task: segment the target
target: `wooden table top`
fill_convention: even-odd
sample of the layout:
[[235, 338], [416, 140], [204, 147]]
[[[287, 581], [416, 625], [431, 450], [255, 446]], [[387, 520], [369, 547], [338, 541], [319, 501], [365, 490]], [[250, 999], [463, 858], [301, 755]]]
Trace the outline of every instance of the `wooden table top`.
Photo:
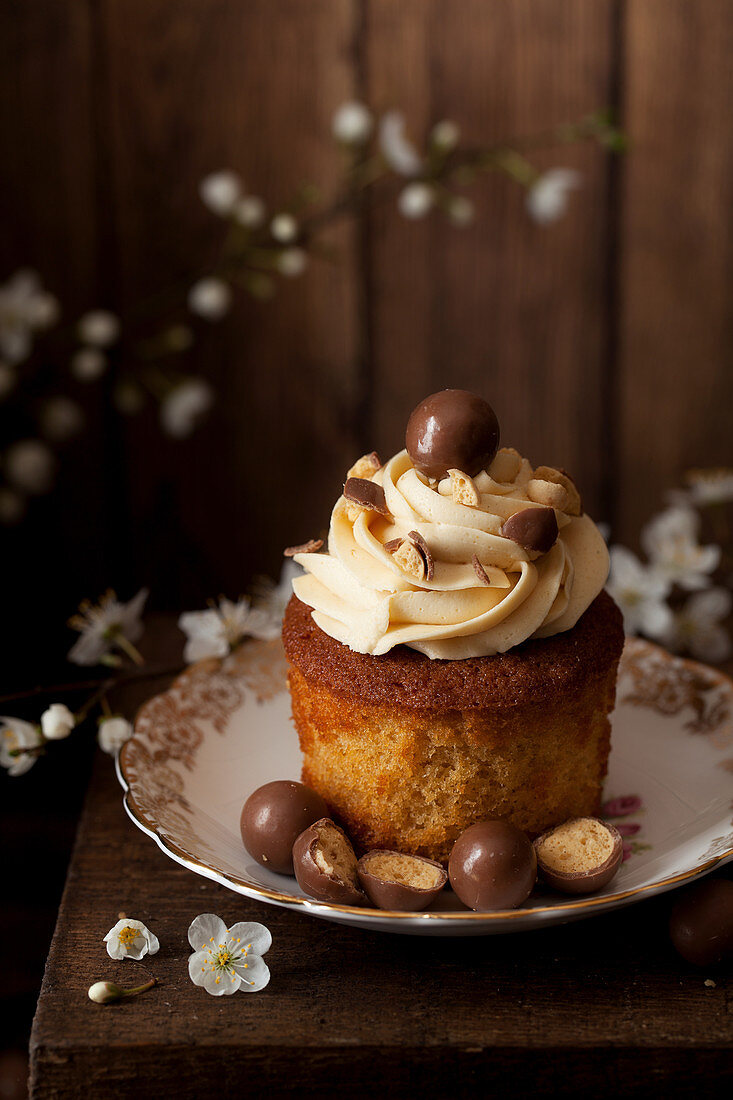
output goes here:
[[[112, 760], [99, 754], [87, 796], [38, 1005], [31, 1042], [33, 1098], [226, 1097], [297, 1094], [305, 1097], [443, 1094], [470, 1098], [497, 1089], [499, 1096], [712, 1096], [730, 1092], [733, 1081], [733, 1014], [729, 994], [731, 968], [699, 970], [678, 959], [667, 939], [667, 922], [672, 895], [642, 901], [623, 910], [565, 926], [505, 936], [464, 939], [422, 938], [356, 930], [244, 898], [173, 863], [125, 815]], [[189, 981], [187, 928], [200, 912], [215, 912], [228, 923], [255, 919], [270, 927], [274, 943], [267, 957], [272, 979], [263, 992], [215, 999]], [[121, 913], [142, 920], [160, 937], [160, 952], [137, 963], [110, 961], [102, 939]], [[153, 975], [161, 984], [136, 998], [106, 1007], [88, 1001], [87, 988], [104, 977], [132, 987]]]

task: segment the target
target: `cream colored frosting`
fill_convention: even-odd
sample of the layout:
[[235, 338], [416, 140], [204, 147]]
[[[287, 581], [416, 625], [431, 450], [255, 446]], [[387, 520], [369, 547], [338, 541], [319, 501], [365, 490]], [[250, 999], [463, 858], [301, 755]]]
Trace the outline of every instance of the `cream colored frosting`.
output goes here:
[[[320, 628], [355, 651], [378, 655], [403, 643], [433, 658], [458, 659], [502, 653], [532, 637], [546, 637], [571, 629], [605, 584], [609, 566], [608, 551], [599, 530], [587, 515], [571, 516], [556, 509], [559, 535], [551, 550], [539, 556], [500, 534], [503, 522], [515, 513], [538, 504], [527, 495], [534, 469], [526, 459], [510, 460], [518, 472], [511, 482], [493, 480], [507, 470], [507, 451], [500, 452], [492, 465], [473, 479], [479, 496], [475, 506], [455, 502], [451, 478], [433, 483], [415, 469], [406, 451], [401, 451], [373, 474], [372, 480], [384, 488], [389, 518], [339, 498], [331, 517], [327, 553], [300, 553], [294, 558], [306, 571], [292, 585], [299, 599], [313, 608], [313, 618]], [[384, 544], [415, 531], [423, 537], [435, 562], [431, 580], [406, 574]], [[473, 564], [474, 554], [483, 567], [490, 584], [480, 582]]]

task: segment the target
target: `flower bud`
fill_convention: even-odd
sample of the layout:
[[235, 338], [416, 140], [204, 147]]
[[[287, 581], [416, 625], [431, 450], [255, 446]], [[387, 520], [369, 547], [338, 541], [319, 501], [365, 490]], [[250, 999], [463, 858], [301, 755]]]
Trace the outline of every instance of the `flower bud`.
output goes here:
[[70, 734], [76, 724], [75, 717], [65, 704], [54, 703], [41, 715], [41, 727], [45, 738], [49, 740], [64, 739]]
[[118, 1000], [123, 996], [125, 991], [118, 984], [108, 981], [100, 981], [95, 983], [89, 988], [88, 993], [89, 999], [97, 1003], [102, 1004], [111, 1003]]

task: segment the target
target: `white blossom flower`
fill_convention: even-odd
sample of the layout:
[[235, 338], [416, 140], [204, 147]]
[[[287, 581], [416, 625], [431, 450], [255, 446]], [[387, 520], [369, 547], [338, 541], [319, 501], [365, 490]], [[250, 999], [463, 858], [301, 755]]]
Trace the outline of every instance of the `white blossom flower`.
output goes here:
[[292, 214], [283, 212], [276, 215], [272, 220], [270, 224], [270, 231], [273, 238], [279, 242], [285, 244], [293, 242], [298, 236], [299, 228], [297, 221]]
[[138, 961], [148, 954], [153, 955], [159, 951], [160, 944], [156, 936], [139, 920], [123, 918], [106, 934], [104, 938], [108, 955], [114, 960], [130, 959]]
[[233, 211], [242, 191], [242, 183], [238, 174], [230, 170], [222, 170], [206, 176], [200, 183], [199, 190], [202, 201], [209, 210], [220, 216], [229, 216]]
[[686, 590], [694, 590], [706, 587], [710, 584], [709, 574], [717, 568], [721, 555], [721, 548], [713, 545], [699, 546], [698, 541], [700, 518], [691, 508], [671, 507], [654, 518], [642, 529], [641, 538], [642, 546], [657, 573]]
[[687, 485], [687, 497], [690, 503], [700, 506], [705, 506], [725, 503], [733, 501], [733, 468], [715, 468], [711, 469], [697, 469], [689, 470], [684, 477]]
[[425, 182], [413, 182], [403, 189], [398, 198], [398, 208], [404, 217], [411, 219], [418, 219], [424, 217], [433, 206], [435, 195], [432, 187]]
[[194, 313], [208, 320], [216, 321], [225, 316], [230, 307], [232, 299], [232, 292], [228, 284], [221, 279], [214, 277], [205, 277], [193, 284], [188, 293], [188, 308]]
[[733, 598], [728, 590], [717, 587], [692, 594], [680, 610], [674, 613], [673, 620], [669, 628], [660, 639], [668, 648], [676, 652], [687, 651], [700, 660], [717, 663], [727, 660], [732, 651], [730, 636], [722, 623], [730, 615], [733, 604]]
[[78, 380], [84, 382], [95, 381], [105, 373], [108, 363], [106, 356], [97, 348], [86, 347], [79, 349], [71, 358], [71, 373]]
[[12, 366], [4, 362], [0, 361], [0, 401], [12, 392], [17, 382], [17, 373]]
[[202, 914], [195, 918], [188, 930], [188, 940], [194, 952], [189, 958], [189, 975], [195, 985], [202, 986], [209, 993], [216, 996], [232, 994], [241, 989], [246, 992], [257, 992], [268, 984], [270, 977], [269, 969], [261, 956], [269, 950], [272, 940], [269, 930], [263, 925], [256, 922], [239, 922], [228, 928], [220, 918], [213, 914]]
[[235, 220], [241, 225], [247, 228], [255, 228], [259, 226], [264, 222], [266, 210], [264, 202], [260, 197], [253, 195], [246, 195], [238, 200], [233, 211]]
[[84, 415], [80, 406], [74, 401], [64, 395], [57, 395], [46, 400], [41, 407], [39, 421], [42, 432], [46, 437], [56, 442], [64, 442], [78, 434], [84, 425]]
[[473, 202], [465, 196], [455, 196], [450, 199], [448, 210], [448, 215], [452, 223], [457, 226], [462, 227], [468, 225], [473, 221], [475, 214], [475, 210]]
[[611, 546], [610, 551], [611, 570], [606, 588], [621, 609], [624, 619], [624, 627], [627, 634], [642, 633], [652, 638], [660, 638], [670, 627], [672, 616], [670, 609], [664, 602], [670, 590], [670, 582], [664, 577], [659, 575], [652, 567], [644, 566], [630, 550], [620, 546]]
[[25, 512], [26, 504], [22, 495], [9, 487], [4, 486], [0, 486], [0, 523], [7, 525], [13, 525], [19, 522], [22, 518]]
[[385, 113], [380, 120], [379, 131], [379, 142], [382, 155], [389, 166], [397, 173], [408, 177], [417, 175], [423, 170], [423, 162], [416, 149], [405, 135], [405, 119], [401, 112], [393, 110]]
[[110, 346], [115, 343], [120, 334], [120, 322], [117, 316], [108, 310], [95, 310], [86, 313], [78, 320], [77, 329], [79, 337], [83, 343], [93, 347], [102, 348]]
[[48, 740], [58, 740], [66, 738], [76, 726], [76, 720], [74, 715], [65, 704], [54, 703], [44, 711], [41, 717], [41, 727], [44, 737]]
[[307, 253], [302, 249], [294, 247], [285, 249], [280, 253], [277, 259], [277, 268], [280, 274], [289, 277], [296, 277], [303, 273], [307, 265]]
[[115, 755], [119, 750], [133, 735], [133, 728], [130, 722], [118, 715], [100, 718], [97, 738], [100, 749], [110, 755]]
[[252, 588], [252, 592], [256, 608], [267, 616], [267, 620], [258, 630], [257, 637], [266, 640], [278, 638], [282, 630], [282, 622], [287, 605], [293, 593], [293, 580], [304, 572], [301, 566], [291, 558], [286, 558], [277, 585], [268, 577], [259, 577]]
[[116, 647], [129, 653], [131, 647], [143, 634], [142, 613], [148, 594], [148, 588], [143, 588], [128, 603], [120, 603], [112, 590], [108, 591], [95, 606], [88, 599], [80, 605], [79, 613], [69, 620], [69, 625], [81, 635], [67, 655], [69, 660], [79, 665], [90, 666], [99, 663]]
[[51, 326], [57, 320], [60, 311], [57, 299], [43, 289], [38, 274], [33, 271], [24, 269], [17, 272], [5, 283], [0, 286], [0, 353], [9, 364], [14, 365], [26, 359], [31, 351], [34, 333]]
[[350, 101], [342, 104], [335, 112], [332, 122], [332, 131], [335, 138], [346, 145], [357, 145], [366, 142], [370, 136], [373, 128], [373, 118], [371, 113], [365, 105], [356, 101]]
[[54, 456], [46, 444], [36, 439], [19, 440], [10, 446], [5, 455], [4, 466], [6, 478], [15, 488], [32, 495], [40, 495], [49, 491], [52, 487], [55, 475], [56, 463]]
[[36, 761], [36, 754], [21, 750], [36, 749], [44, 743], [39, 727], [21, 719], [7, 716], [0, 716], [0, 767], [5, 768], [10, 776], [16, 777], [28, 771]]
[[454, 149], [457, 145], [460, 139], [460, 130], [458, 126], [454, 121], [446, 119], [440, 121], [433, 126], [430, 136], [432, 144], [437, 148], [444, 152], [448, 152]]
[[214, 400], [214, 393], [210, 385], [202, 378], [191, 377], [180, 382], [163, 398], [160, 408], [160, 419], [163, 430], [170, 436], [180, 439], [189, 436], [212, 405]]
[[582, 176], [579, 172], [566, 168], [554, 168], [542, 173], [529, 188], [526, 197], [526, 206], [531, 217], [539, 224], [548, 224], [561, 218], [566, 212], [571, 191], [581, 186]]
[[235, 603], [221, 596], [219, 603], [204, 611], [183, 613], [178, 619], [178, 627], [188, 636], [184, 652], [184, 660], [189, 663], [211, 657], [225, 657], [246, 636], [261, 638], [271, 637], [271, 618], [264, 609], [253, 607], [249, 598], [243, 597]]

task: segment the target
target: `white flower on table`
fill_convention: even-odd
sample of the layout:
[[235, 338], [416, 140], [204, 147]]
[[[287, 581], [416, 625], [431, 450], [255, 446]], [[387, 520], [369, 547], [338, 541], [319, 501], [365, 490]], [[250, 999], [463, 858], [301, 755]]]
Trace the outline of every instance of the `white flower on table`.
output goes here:
[[148, 954], [152, 955], [158, 953], [160, 945], [156, 936], [139, 920], [123, 918], [105, 935], [104, 939], [108, 955], [114, 960], [130, 959], [138, 961]]
[[143, 634], [142, 613], [149, 591], [144, 587], [127, 604], [118, 601], [115, 593], [110, 589], [95, 605], [86, 599], [80, 606], [79, 613], [69, 620], [69, 625], [81, 635], [67, 655], [69, 660], [77, 664], [87, 666], [95, 665], [108, 656], [113, 648], [120, 648], [139, 662], [139, 655], [133, 657], [133, 645]]
[[686, 590], [694, 590], [707, 587], [710, 583], [709, 574], [717, 568], [721, 555], [721, 548], [713, 545], [699, 546], [698, 539], [700, 518], [692, 509], [673, 506], [652, 519], [641, 531], [641, 543], [655, 571], [669, 581]]
[[242, 182], [238, 174], [231, 170], [220, 170], [205, 177], [200, 183], [199, 192], [203, 203], [210, 211], [220, 216], [227, 216], [232, 213], [242, 192]]
[[733, 598], [728, 590], [718, 587], [695, 593], [689, 597], [682, 608], [674, 613], [671, 625], [660, 639], [668, 648], [676, 652], [687, 651], [694, 657], [707, 662], [718, 663], [728, 659], [732, 650], [730, 636], [722, 623], [730, 614], [733, 603]]
[[44, 740], [39, 727], [21, 719], [8, 716], [0, 716], [0, 767], [4, 768], [12, 778], [21, 775], [30, 769], [36, 761], [37, 755], [32, 751], [25, 751], [39, 748]]
[[171, 389], [161, 402], [160, 411], [161, 426], [166, 433], [174, 438], [181, 439], [189, 436], [214, 403], [214, 390], [203, 378], [192, 377], [185, 379]]
[[558, 220], [565, 214], [568, 206], [570, 192], [581, 187], [582, 177], [579, 172], [566, 168], [553, 168], [541, 174], [529, 188], [526, 197], [526, 207], [533, 220], [540, 224], [549, 224]]
[[342, 104], [334, 114], [332, 122], [332, 133], [337, 140], [347, 145], [359, 145], [367, 141], [371, 134], [373, 127], [373, 118], [371, 113], [365, 105], [356, 101], [350, 101]]
[[76, 717], [65, 704], [55, 703], [44, 711], [41, 717], [41, 727], [44, 737], [48, 740], [58, 740], [66, 738], [76, 726]]
[[610, 573], [606, 588], [621, 609], [624, 619], [624, 629], [627, 634], [641, 633], [658, 640], [670, 627], [673, 615], [665, 602], [671, 587], [670, 582], [651, 567], [643, 565], [631, 551], [621, 546], [611, 546], [610, 551]]
[[398, 174], [409, 177], [419, 175], [423, 169], [423, 162], [416, 148], [405, 135], [405, 119], [401, 112], [393, 110], [387, 112], [381, 117], [379, 128], [379, 143], [382, 154], [388, 165]]
[[99, 722], [97, 739], [100, 747], [104, 752], [113, 756], [133, 736], [133, 728], [130, 722], [118, 714], [107, 717], [103, 717]]
[[77, 326], [77, 332], [82, 342], [96, 348], [103, 348], [108, 347], [115, 343], [119, 337], [121, 328], [119, 319], [115, 314], [107, 310], [99, 310], [88, 311], [79, 320]]
[[215, 996], [230, 995], [241, 989], [246, 992], [256, 992], [264, 988], [270, 980], [270, 972], [262, 957], [270, 948], [273, 937], [265, 926], [255, 922], [240, 922], [228, 929], [220, 917], [213, 914], [202, 914], [195, 918], [188, 930], [189, 943], [195, 952], [189, 958], [189, 974], [194, 984], [205, 988], [207, 992]]
[[218, 606], [214, 604], [207, 610], [183, 613], [178, 619], [178, 627], [188, 636], [184, 652], [184, 660], [189, 663], [212, 657], [226, 657], [246, 635], [261, 638], [271, 637], [271, 616], [265, 609], [253, 607], [249, 598], [243, 597], [235, 603], [221, 596]]
[[34, 334], [53, 325], [59, 316], [60, 311], [57, 299], [43, 289], [38, 274], [31, 270], [24, 269], [17, 272], [6, 282], [0, 286], [0, 353], [10, 365], [18, 364], [27, 358], [32, 348]]
[[6, 478], [15, 488], [32, 495], [42, 495], [50, 490], [54, 481], [56, 469], [56, 459], [47, 445], [38, 439], [22, 439], [9, 446], [4, 457], [4, 469]]

